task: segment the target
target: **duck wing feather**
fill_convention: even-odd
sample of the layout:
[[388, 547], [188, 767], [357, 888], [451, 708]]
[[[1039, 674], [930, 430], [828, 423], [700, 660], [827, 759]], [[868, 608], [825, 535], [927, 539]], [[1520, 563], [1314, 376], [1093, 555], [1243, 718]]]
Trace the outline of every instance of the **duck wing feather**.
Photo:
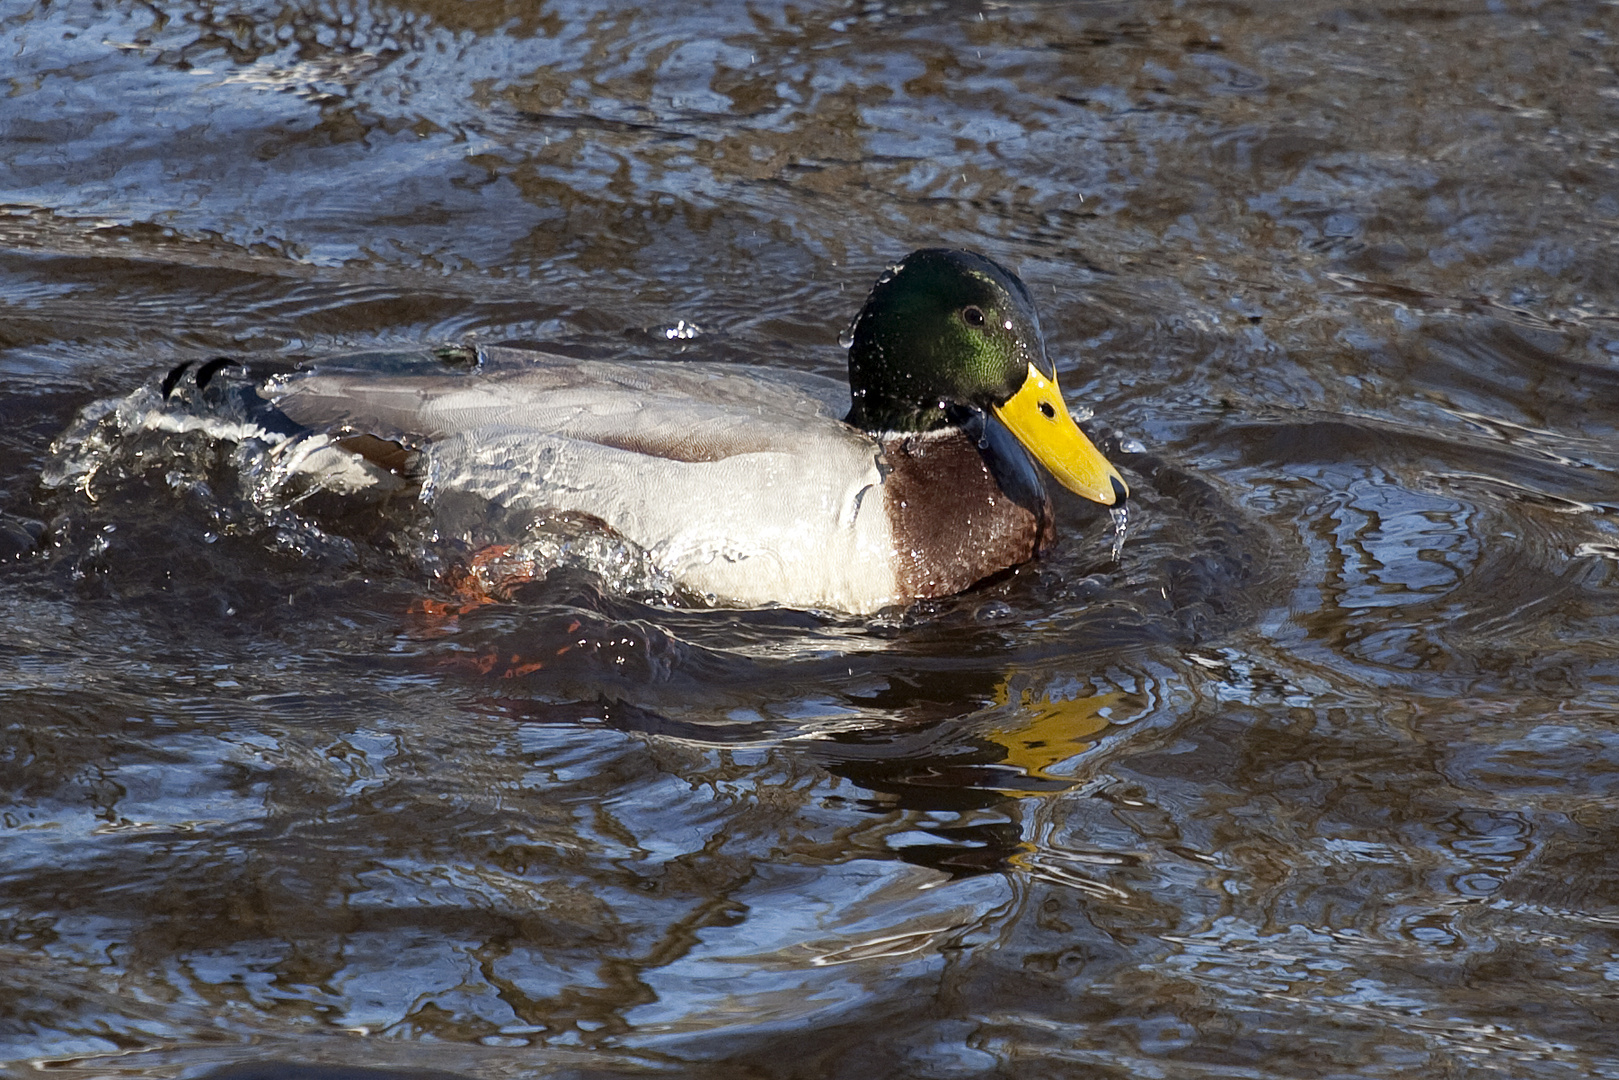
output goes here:
[[710, 363], [576, 360], [546, 357], [543, 362], [456, 375], [369, 377], [351, 372], [313, 373], [290, 378], [264, 390], [276, 407], [297, 423], [347, 439], [361, 433], [421, 448], [421, 482], [439, 501], [454, 491], [518, 511], [563, 511], [590, 515], [646, 550], [658, 566], [688, 588], [728, 602], [793, 604], [869, 611], [896, 600], [892, 537], [883, 505], [881, 451], [875, 440], [838, 419], [847, 387], [819, 376]]

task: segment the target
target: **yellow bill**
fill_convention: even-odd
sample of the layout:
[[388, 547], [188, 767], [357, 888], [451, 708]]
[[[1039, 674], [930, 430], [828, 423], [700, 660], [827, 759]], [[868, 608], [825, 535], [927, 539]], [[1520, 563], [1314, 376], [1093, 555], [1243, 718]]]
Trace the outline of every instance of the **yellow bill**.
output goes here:
[[1119, 473], [1077, 426], [1069, 414], [1054, 380], [1043, 375], [1031, 363], [1025, 383], [1008, 401], [993, 410], [998, 419], [1007, 426], [1023, 445], [1063, 486], [1102, 505], [1114, 505], [1128, 495], [1128, 488]]

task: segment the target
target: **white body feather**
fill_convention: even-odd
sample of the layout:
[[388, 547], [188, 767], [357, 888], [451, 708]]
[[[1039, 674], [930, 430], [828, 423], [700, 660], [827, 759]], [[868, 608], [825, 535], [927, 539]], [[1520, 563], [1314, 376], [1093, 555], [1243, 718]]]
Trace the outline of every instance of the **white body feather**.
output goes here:
[[528, 366], [471, 375], [370, 378], [352, 374], [298, 374], [266, 388], [268, 396], [293, 419], [312, 426], [345, 429], [420, 442], [425, 499], [451, 490], [473, 494], [505, 507], [590, 514], [646, 551], [655, 566], [683, 587], [727, 604], [821, 607], [861, 613], [901, 601], [878, 443], [838, 419], [848, 389], [832, 380], [788, 372], [761, 372], [717, 364], [580, 361], [493, 350], [492, 362], [522, 357]]

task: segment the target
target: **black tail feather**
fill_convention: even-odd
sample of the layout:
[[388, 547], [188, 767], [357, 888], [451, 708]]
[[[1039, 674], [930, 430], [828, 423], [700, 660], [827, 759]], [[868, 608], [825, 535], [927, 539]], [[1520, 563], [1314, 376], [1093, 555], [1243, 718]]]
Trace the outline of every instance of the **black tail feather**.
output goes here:
[[161, 395], [166, 400], [170, 398], [180, 380], [191, 366], [193, 362], [188, 360], [181, 363], [172, 368], [165, 376], [161, 384]]
[[209, 360], [198, 369], [195, 380], [199, 389], [206, 389], [207, 385], [222, 368], [233, 365], [241, 366], [238, 361], [222, 356]]
[[[289, 437], [305, 433], [308, 429], [294, 421], [259, 393], [264, 373], [255, 374], [240, 361], [230, 357], [218, 356], [200, 364], [189, 360], [179, 363], [166, 373], [160, 384], [161, 395], [166, 403], [180, 406], [200, 414], [210, 414], [258, 425], [267, 435]], [[220, 373], [229, 368], [236, 368], [243, 377], [220, 378]]]

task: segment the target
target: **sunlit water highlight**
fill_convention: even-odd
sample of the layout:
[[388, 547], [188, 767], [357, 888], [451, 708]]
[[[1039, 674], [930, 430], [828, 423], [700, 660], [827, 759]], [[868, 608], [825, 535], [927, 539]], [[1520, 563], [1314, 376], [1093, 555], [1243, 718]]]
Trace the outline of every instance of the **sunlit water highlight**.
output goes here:
[[[401, 5], [0, 5], [7, 83], [0, 120], [0, 1060], [60, 1076], [199, 1076], [227, 1064], [272, 1061], [437, 1069], [460, 1075], [1542, 1077], [1619, 1076], [1614, 797], [1619, 768], [1619, 432], [1619, 52], [1610, 3], [1380, 6], [1093, 3], [622, 6], [419, 1]], [[1068, 402], [1130, 482], [1129, 528], [1059, 491], [1057, 545], [1042, 559], [961, 596], [863, 619], [824, 612], [702, 610], [562, 527], [528, 538], [559, 569], [492, 602], [447, 613], [451, 555], [410, 509], [295, 505], [274, 462], [192, 431], [132, 438], [94, 403], [130, 401], [177, 363], [227, 355], [270, 367], [359, 351], [395, 356], [526, 340], [584, 355], [717, 359], [839, 375], [838, 332], [892, 259], [927, 245], [967, 245], [1014, 266], [1033, 290]]]

